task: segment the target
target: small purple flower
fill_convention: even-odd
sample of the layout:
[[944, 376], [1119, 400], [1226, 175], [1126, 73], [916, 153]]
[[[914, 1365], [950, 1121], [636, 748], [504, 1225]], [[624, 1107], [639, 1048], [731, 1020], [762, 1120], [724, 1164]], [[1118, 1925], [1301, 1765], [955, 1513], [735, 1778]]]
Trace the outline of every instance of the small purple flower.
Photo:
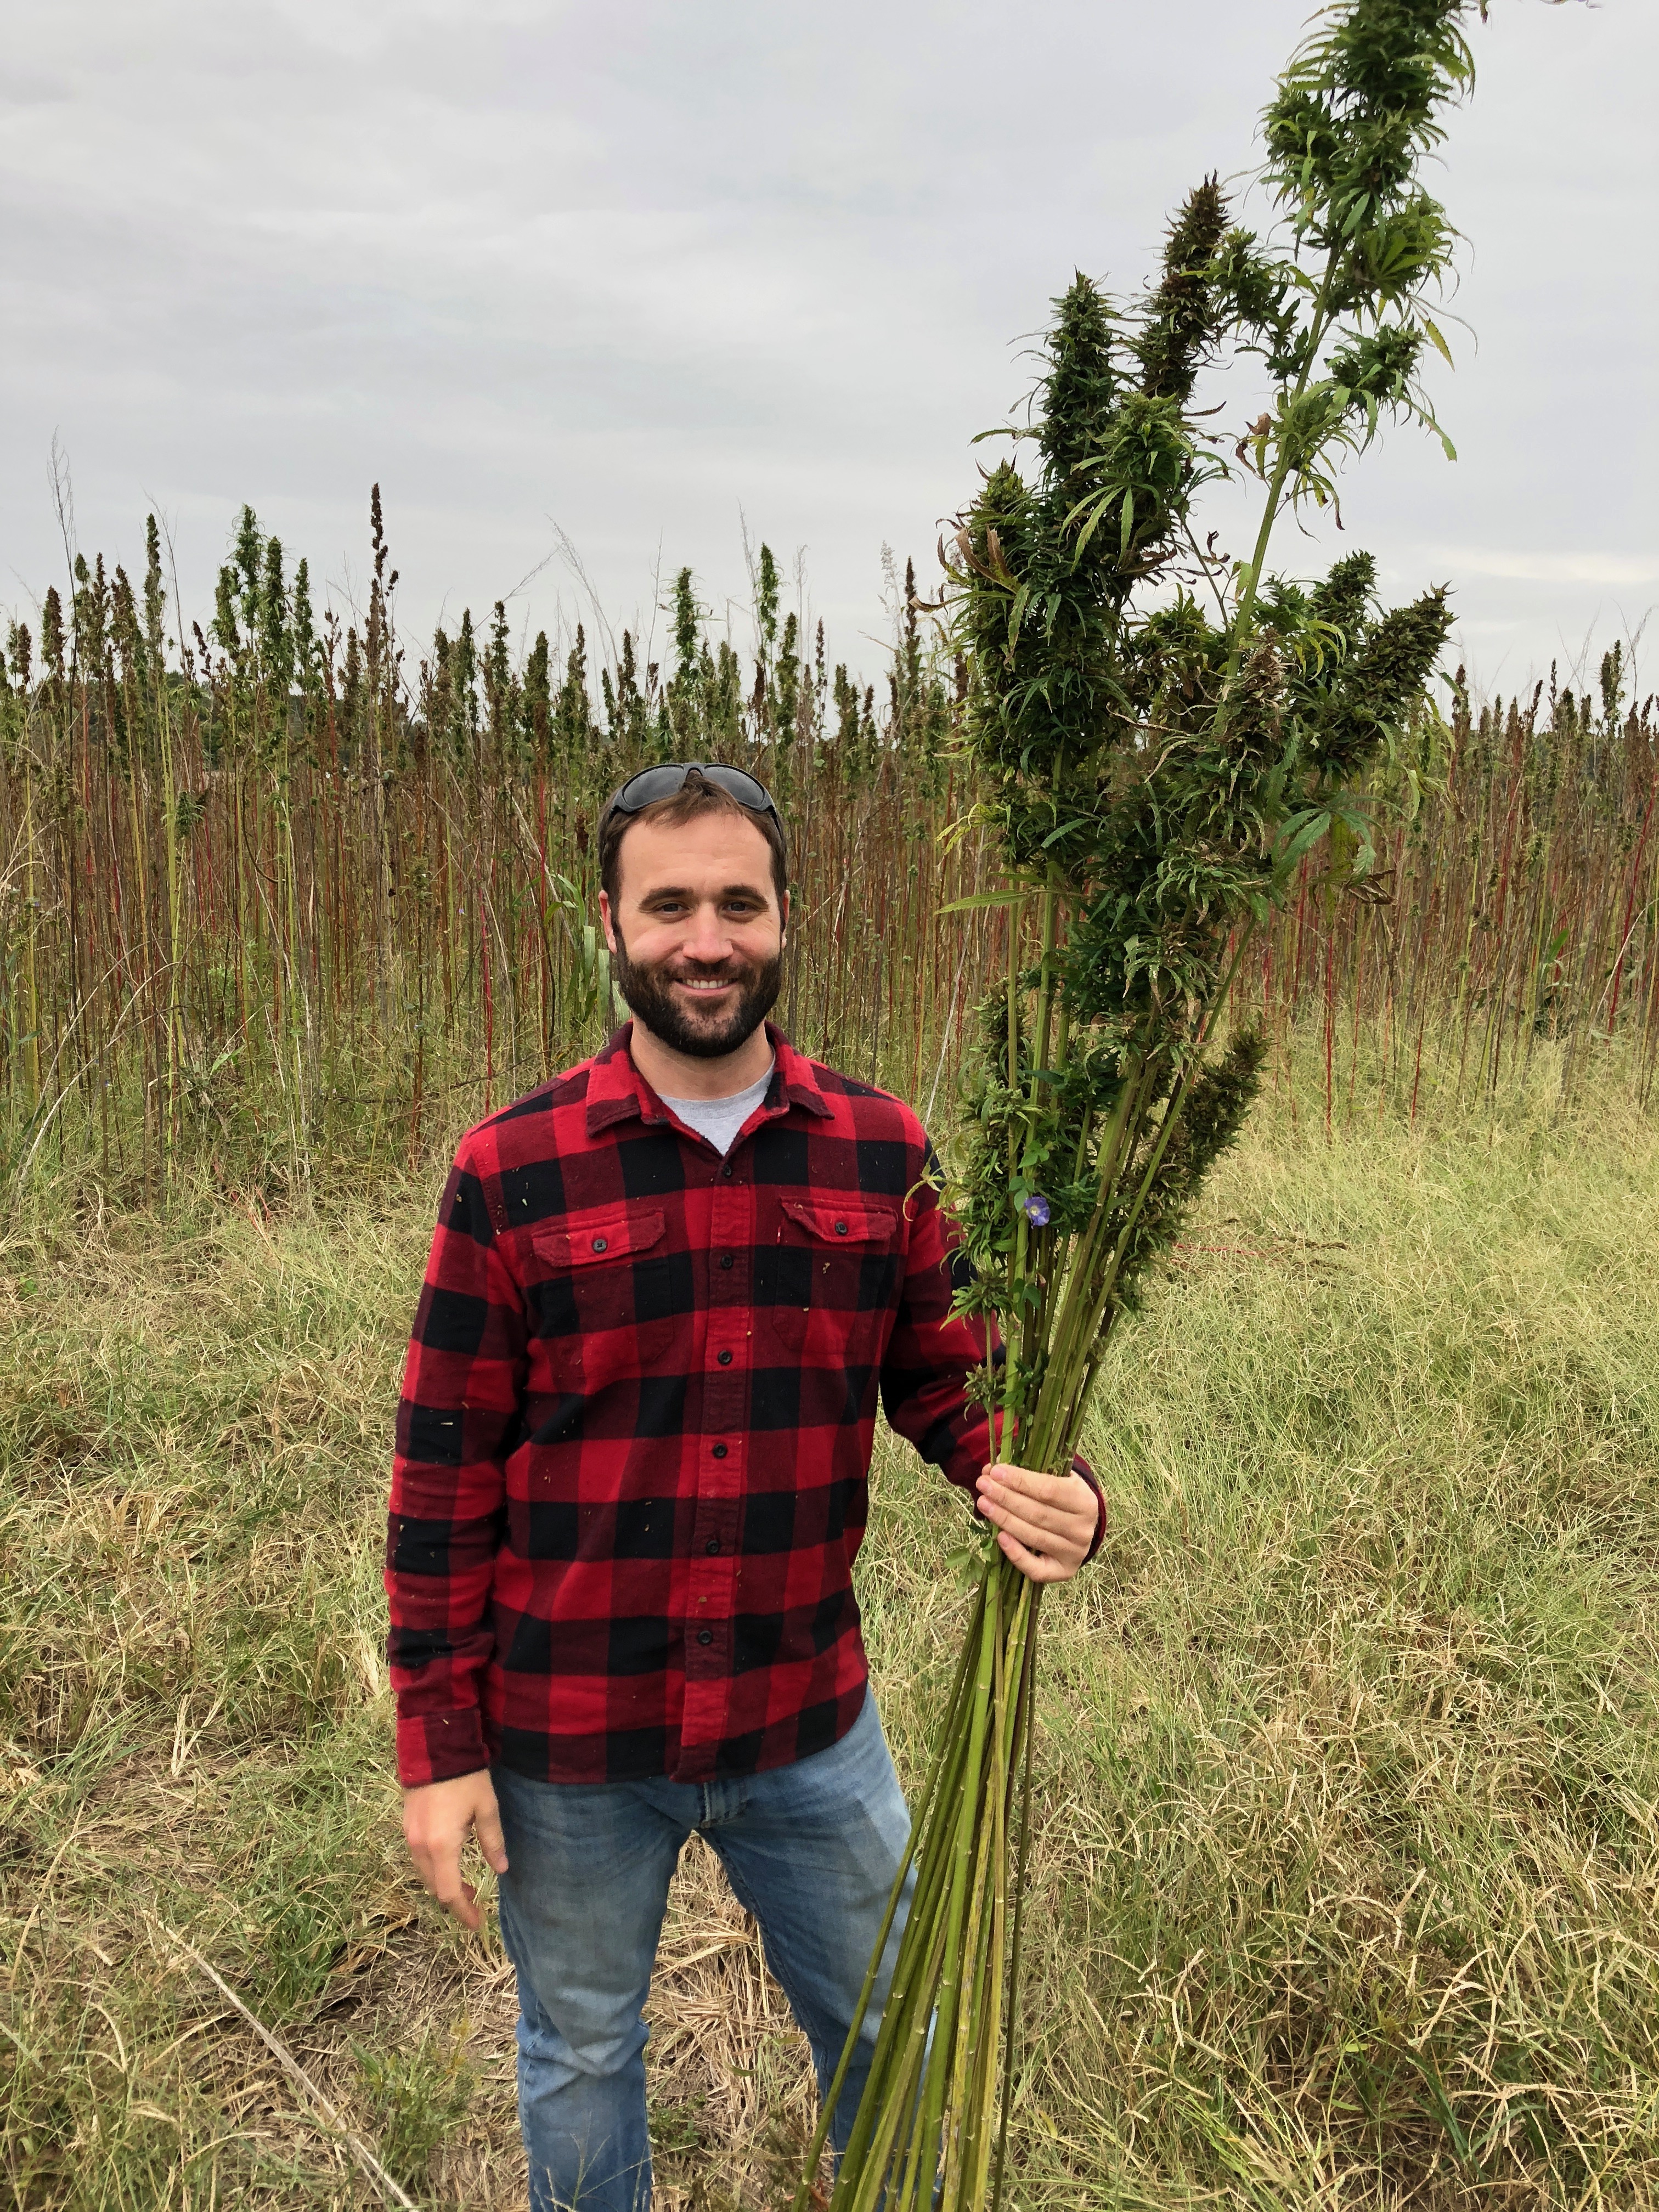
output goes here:
[[1051, 1212], [1049, 1201], [1040, 1194], [1032, 1194], [1024, 1200], [1023, 1209], [1031, 1223], [1039, 1228], [1046, 1227], [1049, 1224]]

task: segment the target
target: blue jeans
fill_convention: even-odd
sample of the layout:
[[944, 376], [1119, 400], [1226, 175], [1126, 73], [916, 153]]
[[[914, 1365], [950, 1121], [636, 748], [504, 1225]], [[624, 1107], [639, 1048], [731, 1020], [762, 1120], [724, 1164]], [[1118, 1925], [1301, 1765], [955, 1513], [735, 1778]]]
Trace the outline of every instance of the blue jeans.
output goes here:
[[[706, 1784], [652, 1779], [611, 1784], [545, 1784], [498, 1767], [494, 1773], [510, 1869], [498, 1888], [502, 1937], [518, 1974], [519, 2111], [531, 2169], [531, 2212], [646, 2212], [652, 2196], [641, 2016], [675, 1863], [691, 1831], [701, 1832], [719, 1856], [737, 1899], [759, 1922], [767, 1960], [809, 2040], [821, 2096], [832, 2081], [909, 1832], [909, 1819], [871, 1696], [839, 1743], [790, 1765]], [[830, 2132], [837, 2154], [847, 2141], [866, 2077], [915, 1874], [913, 1868]]]

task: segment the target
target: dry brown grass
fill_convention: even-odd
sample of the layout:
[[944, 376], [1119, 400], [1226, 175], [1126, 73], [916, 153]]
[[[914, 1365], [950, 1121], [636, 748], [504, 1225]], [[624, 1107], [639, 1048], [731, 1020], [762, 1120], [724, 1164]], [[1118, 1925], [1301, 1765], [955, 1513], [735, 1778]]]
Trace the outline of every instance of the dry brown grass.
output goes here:
[[[185, 2141], [191, 2120], [211, 2123], [188, 2163], [214, 2172], [213, 2134], [237, 2146], [219, 2174], [220, 2201], [318, 2204], [382, 2201], [338, 2130], [330, 2128], [258, 2038], [200, 1975], [144, 1899], [163, 1897], [196, 1918], [236, 1870], [212, 1845], [223, 1840], [225, 1759], [198, 1759], [139, 1756], [114, 1765], [82, 1803], [30, 1914], [12, 1929], [11, 2014], [57, 2030], [58, 2060], [83, 2067], [94, 2109], [115, 2092], [120, 2125], [80, 2129], [72, 2147], [95, 2160], [134, 2152], [133, 2136], [157, 2127]], [[396, 2115], [365, 2076], [364, 2053], [421, 2055], [409, 2075], [424, 2104], [444, 2106], [446, 2087], [459, 2085], [450, 2120], [418, 2182], [420, 2201], [511, 2212], [526, 2198], [514, 2090], [514, 1979], [492, 1925], [481, 1942], [459, 1939], [410, 1894], [394, 1863], [381, 1891], [360, 1898], [353, 1939], [331, 1960], [317, 1994], [279, 2019], [279, 2039], [334, 2108], [414, 2182]], [[660, 2212], [702, 2212], [769, 2199], [794, 2172], [816, 2110], [806, 2045], [763, 1960], [758, 1929], [732, 1899], [713, 1852], [695, 1837], [681, 1858], [653, 1984], [649, 2071]], [[142, 2051], [108, 2000], [110, 1981], [144, 1991]], [[185, 2185], [176, 2160], [159, 2173], [144, 2160], [155, 2202], [213, 2200]], [[24, 2202], [81, 2201], [75, 2192], [18, 2191]], [[99, 1911], [99, 1897], [133, 1901]], [[11, 1791], [29, 1786], [13, 1771]]]
[[[1046, 1620], [1030, 1992], [1016, 2137], [1019, 2207], [1647, 2205], [1659, 2199], [1659, 1139], [1610, 1106], [1572, 1126], [1523, 1121], [1326, 1144], [1264, 1125], [1188, 1240], [1178, 1283], [1121, 1340], [1094, 1449], [1114, 1499], [1114, 1534], [1087, 1583]], [[380, 1634], [379, 1523], [396, 1369], [432, 1194], [417, 1182], [316, 1213], [212, 1206], [167, 1226], [60, 1198], [0, 1249], [0, 2200], [28, 2208], [361, 2207], [377, 2195], [275, 2062], [160, 1930], [176, 1929], [225, 1975], [425, 2206], [507, 2207], [523, 2202], [512, 2085], [512, 1990], [496, 1941], [465, 1941], [414, 1889], [398, 1836]], [[653, 1993], [651, 2081], [663, 2206], [682, 2212], [773, 2203], [811, 2108], [804, 2051], [747, 1925], [700, 1844], [683, 1861]], [[885, 1445], [861, 1583], [884, 1716], [903, 1772], [915, 1776], [960, 1624], [937, 1573], [957, 1510], [931, 1476]]]

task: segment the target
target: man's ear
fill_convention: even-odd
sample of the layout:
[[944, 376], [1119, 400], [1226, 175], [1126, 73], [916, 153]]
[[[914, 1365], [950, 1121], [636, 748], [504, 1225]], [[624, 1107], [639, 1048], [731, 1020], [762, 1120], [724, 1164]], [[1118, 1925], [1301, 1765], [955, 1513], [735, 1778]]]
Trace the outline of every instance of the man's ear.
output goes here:
[[617, 951], [617, 942], [610, 900], [607, 893], [602, 889], [599, 896], [599, 913], [607, 949], [614, 955]]
[[786, 943], [790, 909], [790, 893], [786, 890], [780, 896], [780, 945], [781, 951]]

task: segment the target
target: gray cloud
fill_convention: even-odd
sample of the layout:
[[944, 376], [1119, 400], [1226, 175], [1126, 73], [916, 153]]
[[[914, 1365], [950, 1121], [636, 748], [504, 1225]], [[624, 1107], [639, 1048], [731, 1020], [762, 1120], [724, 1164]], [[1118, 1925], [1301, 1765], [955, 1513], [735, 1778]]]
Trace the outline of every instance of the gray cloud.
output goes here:
[[[1168, 209], [1206, 168], [1247, 169], [1255, 116], [1300, 29], [1304, 0], [1030, 2], [843, 0], [833, 11], [793, 0], [635, 0], [628, 6], [293, 0], [277, 6], [65, 0], [15, 21], [0, 108], [1, 290], [11, 341], [0, 364], [3, 596], [25, 605], [63, 566], [46, 475], [54, 433], [70, 456], [81, 543], [131, 562], [150, 504], [171, 518], [187, 595], [202, 603], [242, 500], [343, 592], [362, 567], [368, 484], [383, 485], [407, 632], [511, 590], [567, 533], [614, 618], [649, 620], [654, 568], [690, 562], [716, 607], [746, 599], [739, 514], [788, 561], [803, 547], [812, 601], [844, 657], [880, 624], [881, 545], [929, 568], [939, 519], [972, 493], [975, 433], [1004, 418], [1029, 381], [1019, 346], [1077, 264], [1132, 287], [1149, 268]], [[1461, 459], [1401, 434], [1355, 469], [1344, 492], [1345, 541], [1322, 525], [1306, 565], [1340, 542], [1372, 545], [1394, 589], [1450, 578], [1476, 675], [1509, 685], [1635, 624], [1659, 592], [1650, 411], [1655, 167], [1647, 102], [1659, 59], [1659, 13], [1633, 0], [1589, 9], [1501, 0], [1475, 39], [1482, 82], [1449, 139], [1443, 191], [1469, 246], [1449, 335], [1459, 362], [1437, 393]], [[520, 620], [553, 626], [582, 611], [571, 573], [556, 559], [514, 602]], [[1238, 380], [1217, 394], [1254, 412]]]

